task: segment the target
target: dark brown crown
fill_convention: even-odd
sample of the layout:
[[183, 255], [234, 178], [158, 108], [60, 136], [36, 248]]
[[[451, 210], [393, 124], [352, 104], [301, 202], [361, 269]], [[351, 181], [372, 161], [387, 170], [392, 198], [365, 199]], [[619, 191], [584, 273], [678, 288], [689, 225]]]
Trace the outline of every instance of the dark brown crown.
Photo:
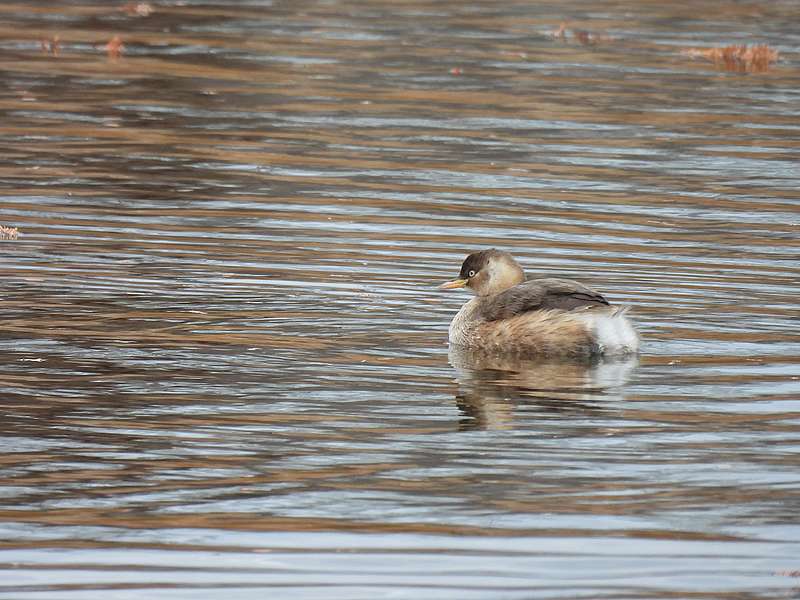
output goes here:
[[494, 248], [473, 253], [468, 256], [467, 257], [462, 264], [460, 272], [460, 278], [468, 280], [470, 271], [475, 271], [476, 274], [486, 267], [491, 259], [500, 257], [506, 254], [508, 254]]

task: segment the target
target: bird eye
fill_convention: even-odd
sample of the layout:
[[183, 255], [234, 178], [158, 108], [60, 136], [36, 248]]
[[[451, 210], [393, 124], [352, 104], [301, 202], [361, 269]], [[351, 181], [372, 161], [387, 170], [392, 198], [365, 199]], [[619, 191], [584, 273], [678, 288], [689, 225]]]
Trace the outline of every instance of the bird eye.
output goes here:
[[472, 277], [476, 274], [475, 270], [470, 270], [468, 274], [468, 277]]

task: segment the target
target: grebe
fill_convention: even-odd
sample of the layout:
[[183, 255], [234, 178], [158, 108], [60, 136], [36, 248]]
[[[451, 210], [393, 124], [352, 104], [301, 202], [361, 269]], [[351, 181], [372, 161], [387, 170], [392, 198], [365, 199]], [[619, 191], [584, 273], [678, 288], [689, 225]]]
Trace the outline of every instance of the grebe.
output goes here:
[[552, 278], [526, 280], [523, 269], [508, 252], [491, 249], [470, 254], [464, 261], [458, 278], [441, 285], [440, 289], [470, 288], [476, 295], [464, 305], [452, 321], [449, 330], [450, 344], [486, 352], [525, 355], [583, 358], [606, 356], [624, 356], [636, 353], [639, 347], [638, 334], [625, 314], [629, 307], [614, 307], [599, 293], [575, 281]]

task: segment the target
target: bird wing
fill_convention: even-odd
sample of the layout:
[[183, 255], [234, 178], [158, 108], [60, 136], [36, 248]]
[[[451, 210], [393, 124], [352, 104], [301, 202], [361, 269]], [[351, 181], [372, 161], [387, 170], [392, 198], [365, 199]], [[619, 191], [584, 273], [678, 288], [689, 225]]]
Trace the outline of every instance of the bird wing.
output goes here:
[[494, 321], [513, 317], [530, 311], [555, 309], [569, 311], [585, 307], [609, 305], [608, 301], [599, 293], [584, 285], [574, 281], [551, 278], [530, 280], [483, 300], [481, 310], [481, 316], [488, 321]]

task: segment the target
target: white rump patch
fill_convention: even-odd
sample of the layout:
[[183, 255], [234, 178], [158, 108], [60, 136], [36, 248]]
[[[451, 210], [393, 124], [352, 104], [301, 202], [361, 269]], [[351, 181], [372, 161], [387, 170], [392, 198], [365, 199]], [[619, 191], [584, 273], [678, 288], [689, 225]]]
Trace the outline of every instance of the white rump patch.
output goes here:
[[587, 313], [586, 318], [593, 332], [595, 341], [600, 347], [600, 352], [605, 355], [624, 355], [638, 352], [639, 346], [639, 337], [630, 320], [625, 317], [628, 307], [623, 307], [612, 313], [598, 314]]

